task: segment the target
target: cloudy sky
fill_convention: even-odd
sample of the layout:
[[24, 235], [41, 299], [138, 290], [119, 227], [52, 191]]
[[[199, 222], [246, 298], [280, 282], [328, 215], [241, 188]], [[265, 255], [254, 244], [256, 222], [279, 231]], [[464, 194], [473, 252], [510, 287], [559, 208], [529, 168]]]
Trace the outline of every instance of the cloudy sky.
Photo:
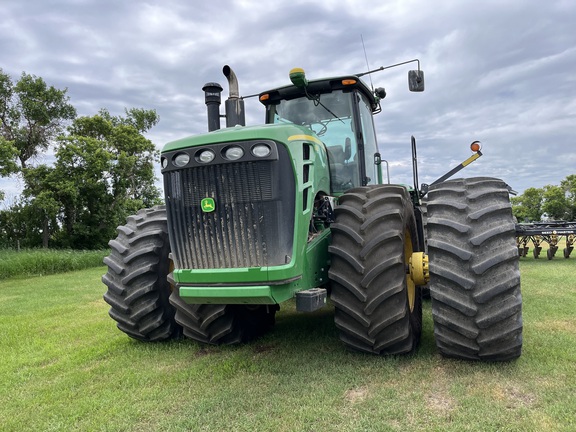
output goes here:
[[[413, 65], [372, 74], [373, 86], [386, 88], [388, 95], [375, 119], [381, 153], [389, 163], [392, 182], [412, 183], [410, 135], [417, 137], [421, 182], [431, 182], [470, 155], [468, 144], [477, 139], [483, 143], [483, 157], [466, 169], [466, 176], [492, 176], [502, 178], [518, 191], [558, 183], [576, 169], [576, 3], [572, 0], [487, 0], [474, 2], [463, 0], [275, 0], [147, 1], [125, 0], [1, 0], [0, 31], [0, 67], [16, 81], [23, 71], [41, 77], [50, 85], [66, 89], [80, 115], [94, 115], [101, 107], [120, 115], [125, 108], [137, 107], [157, 110], [161, 122], [147, 135], [160, 149], [166, 142], [207, 131], [202, 85], [210, 81], [220, 82], [228, 94], [222, 66], [229, 63], [238, 76], [241, 95], [248, 95], [289, 83], [287, 74], [292, 67], [304, 67], [309, 79], [361, 72], [368, 68], [362, 45], [363, 38], [370, 69], [418, 58], [427, 81], [425, 93], [409, 93], [406, 74]], [[263, 108], [255, 98], [246, 100], [248, 125], [263, 122]], [[18, 186], [4, 180], [0, 185], [13, 199]]]

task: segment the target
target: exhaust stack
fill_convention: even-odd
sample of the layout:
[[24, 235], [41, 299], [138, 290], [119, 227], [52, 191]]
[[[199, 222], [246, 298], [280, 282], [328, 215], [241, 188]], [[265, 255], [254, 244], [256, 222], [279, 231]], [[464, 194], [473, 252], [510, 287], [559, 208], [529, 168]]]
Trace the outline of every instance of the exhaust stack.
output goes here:
[[230, 66], [226, 65], [223, 68], [223, 75], [227, 78], [229, 85], [229, 98], [225, 101], [226, 121], [226, 127], [233, 127], [237, 125], [245, 126], [245, 118], [244, 101], [240, 98], [239, 93], [238, 81], [236, 76]]
[[221, 92], [224, 90], [220, 84], [214, 82], [210, 82], [205, 84], [202, 89], [205, 93], [205, 103], [207, 107], [208, 127], [208, 131], [210, 132], [214, 130], [220, 129], [220, 116]]

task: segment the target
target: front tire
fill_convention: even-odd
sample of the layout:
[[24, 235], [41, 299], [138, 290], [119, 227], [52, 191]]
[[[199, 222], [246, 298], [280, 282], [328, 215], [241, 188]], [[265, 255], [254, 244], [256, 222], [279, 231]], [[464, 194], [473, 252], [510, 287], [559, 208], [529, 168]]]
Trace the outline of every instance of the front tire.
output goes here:
[[428, 196], [428, 239], [430, 282], [433, 321], [437, 347], [444, 356], [463, 359], [497, 361], [511, 360], [520, 356], [522, 345], [522, 299], [520, 289], [519, 257], [515, 237], [515, 227], [506, 184], [501, 180], [489, 178], [472, 178], [447, 181], [431, 187]]
[[167, 277], [170, 265], [169, 255], [170, 250], [167, 227], [165, 206], [157, 206], [153, 208], [140, 210], [136, 215], [128, 216], [126, 225], [118, 227], [118, 237], [108, 243], [112, 252], [103, 261], [108, 267], [108, 271], [101, 279], [108, 289], [103, 298], [111, 307], [108, 314], [117, 322], [118, 328], [132, 338], [144, 341], [161, 341], [178, 336], [181, 329], [174, 320], [175, 311], [168, 301], [171, 289]]
[[190, 304], [186, 303], [175, 290], [170, 297], [170, 302], [176, 310], [176, 322], [181, 325], [185, 336], [201, 343], [217, 345], [228, 345], [248, 342], [261, 336], [275, 325], [275, 313], [279, 309], [278, 305], [238, 305]]
[[408, 260], [418, 247], [418, 237], [413, 207], [407, 190], [400, 186], [383, 185], [361, 187], [350, 190], [339, 198], [339, 203], [335, 210], [335, 223], [331, 224], [332, 242], [329, 248], [332, 263], [329, 272], [332, 287], [331, 298], [335, 307], [335, 323], [339, 331], [341, 340], [349, 347], [355, 350], [383, 355], [404, 354], [414, 351], [420, 339], [422, 320], [422, 308], [420, 290], [407, 275]]

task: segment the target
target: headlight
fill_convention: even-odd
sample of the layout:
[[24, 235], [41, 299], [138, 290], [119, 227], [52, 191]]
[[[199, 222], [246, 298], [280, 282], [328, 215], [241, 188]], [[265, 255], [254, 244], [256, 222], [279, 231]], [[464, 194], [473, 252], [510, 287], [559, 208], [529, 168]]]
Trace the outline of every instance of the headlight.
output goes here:
[[240, 147], [234, 146], [226, 149], [224, 155], [226, 159], [234, 161], [240, 159], [244, 154], [244, 150]]
[[271, 148], [268, 145], [264, 144], [257, 144], [252, 148], [252, 152], [254, 156], [259, 157], [265, 157], [269, 156], [271, 152]]
[[178, 167], [182, 167], [186, 166], [189, 162], [190, 160], [190, 156], [186, 153], [179, 153], [173, 157], [173, 164]]
[[168, 165], [168, 160], [166, 158], [162, 157], [161, 160], [161, 165], [162, 169], [165, 169]]
[[209, 150], [204, 150], [199, 153], [198, 158], [199, 162], [206, 163], [212, 162], [213, 161], [215, 157], [215, 153], [213, 151]]

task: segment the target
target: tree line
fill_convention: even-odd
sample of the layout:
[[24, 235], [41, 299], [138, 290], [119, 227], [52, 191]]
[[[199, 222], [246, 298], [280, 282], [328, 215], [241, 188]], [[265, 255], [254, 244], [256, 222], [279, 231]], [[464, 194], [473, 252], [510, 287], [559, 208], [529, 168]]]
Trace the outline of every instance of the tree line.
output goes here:
[[[156, 111], [137, 108], [125, 109], [124, 115], [114, 116], [104, 108], [92, 116], [78, 116], [67, 95], [67, 91], [48, 86], [42, 78], [23, 73], [16, 83], [0, 68], [0, 176], [18, 176], [23, 182], [23, 191], [19, 198], [7, 208], [0, 210], [0, 247], [44, 247], [86, 249], [96, 249], [106, 247], [108, 240], [114, 237], [116, 227], [124, 222], [126, 217], [138, 210], [161, 202], [160, 192], [155, 185], [154, 166], [160, 156], [154, 144], [143, 135], [159, 122]], [[55, 160], [52, 164], [38, 163], [53, 152]], [[5, 194], [0, 190], [0, 201]]]
[[529, 188], [525, 190], [523, 194], [512, 198], [513, 213], [519, 222], [534, 222], [541, 221], [544, 216], [551, 220], [576, 221], [576, 173], [568, 176], [558, 185], [548, 185], [541, 188]]

